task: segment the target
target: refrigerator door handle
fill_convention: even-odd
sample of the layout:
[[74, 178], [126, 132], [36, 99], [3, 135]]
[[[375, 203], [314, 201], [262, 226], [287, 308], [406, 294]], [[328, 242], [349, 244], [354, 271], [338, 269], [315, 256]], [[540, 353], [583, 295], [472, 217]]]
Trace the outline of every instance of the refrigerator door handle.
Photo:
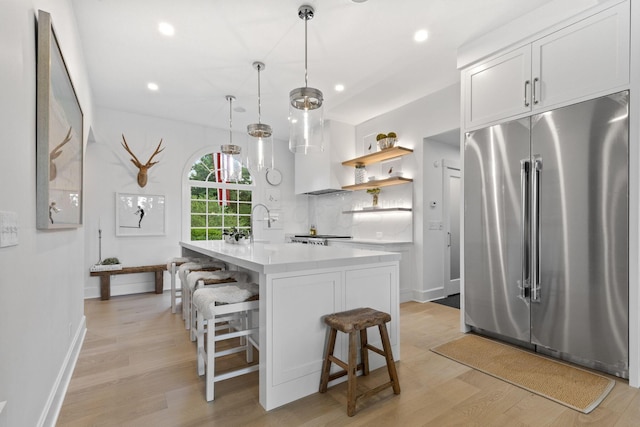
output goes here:
[[522, 159], [520, 163], [521, 193], [521, 273], [520, 294], [522, 298], [527, 298], [527, 290], [530, 286], [529, 251], [530, 240], [529, 239], [529, 221], [530, 217], [528, 201], [529, 199], [529, 183], [530, 159]]
[[531, 278], [531, 302], [541, 302], [540, 275], [540, 230], [539, 223], [540, 183], [541, 170], [543, 166], [541, 157], [537, 155], [533, 159], [533, 171], [532, 206], [531, 215], [532, 215], [531, 238], [532, 259]]

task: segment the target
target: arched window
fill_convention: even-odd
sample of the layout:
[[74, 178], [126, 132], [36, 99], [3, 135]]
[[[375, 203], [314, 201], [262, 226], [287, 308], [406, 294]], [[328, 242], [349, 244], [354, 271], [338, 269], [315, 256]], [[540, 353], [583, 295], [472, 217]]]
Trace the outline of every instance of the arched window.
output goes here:
[[231, 158], [219, 153], [208, 153], [197, 160], [192, 164], [187, 176], [190, 198], [189, 196], [190, 213], [189, 222], [190, 240], [221, 240], [224, 231], [234, 229], [249, 232], [252, 203], [252, 180], [249, 171], [236, 161], [232, 161], [232, 167], [240, 168], [241, 172], [237, 180], [229, 181], [225, 176], [225, 167]]

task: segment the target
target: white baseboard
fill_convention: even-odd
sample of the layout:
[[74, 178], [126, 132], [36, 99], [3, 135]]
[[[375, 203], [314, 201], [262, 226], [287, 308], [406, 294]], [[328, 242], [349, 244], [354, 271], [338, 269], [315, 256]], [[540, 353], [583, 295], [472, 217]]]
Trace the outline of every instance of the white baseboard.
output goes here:
[[55, 427], [70, 381], [78, 359], [86, 333], [86, 317], [83, 315], [77, 330], [55, 382], [43, 411], [38, 422], [39, 427], [47, 426], [48, 427]]
[[412, 301], [412, 299], [413, 291], [409, 289], [402, 289], [401, 288], [399, 298], [400, 296], [400, 303], [402, 303]]
[[444, 288], [442, 287], [426, 290], [412, 290], [412, 300], [414, 301], [423, 303], [442, 298], [444, 297]]

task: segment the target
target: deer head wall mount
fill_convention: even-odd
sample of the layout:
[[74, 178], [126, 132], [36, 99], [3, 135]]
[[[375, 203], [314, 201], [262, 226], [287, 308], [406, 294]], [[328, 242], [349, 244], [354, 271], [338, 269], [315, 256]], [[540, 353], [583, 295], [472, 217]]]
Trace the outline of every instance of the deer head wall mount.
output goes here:
[[160, 141], [154, 152], [150, 157], [148, 161], [144, 164], [139, 161], [135, 155], [131, 150], [128, 145], [124, 136], [122, 134], [123, 141], [122, 145], [125, 149], [132, 157], [131, 161], [139, 170], [137, 177], [137, 181], [140, 187], [146, 186], [148, 177], [148, 171], [151, 167], [160, 162], [158, 161], [152, 162], [152, 159], [158, 154], [163, 151], [165, 147], [161, 148], [162, 142], [162, 138]]
[[55, 159], [57, 159], [62, 153], [62, 147], [66, 144], [72, 139], [71, 135], [72, 127], [70, 127], [68, 132], [63, 141], [59, 144], [50, 152], [49, 157], [49, 181], [53, 181], [57, 175], [57, 168], [55, 163]]

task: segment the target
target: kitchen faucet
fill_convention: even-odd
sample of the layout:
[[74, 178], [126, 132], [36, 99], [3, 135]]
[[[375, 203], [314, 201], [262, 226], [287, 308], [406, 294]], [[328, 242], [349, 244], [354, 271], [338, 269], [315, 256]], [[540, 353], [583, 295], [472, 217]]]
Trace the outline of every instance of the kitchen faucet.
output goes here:
[[251, 211], [250, 221], [251, 225], [250, 243], [254, 243], [254, 233], [253, 222], [254, 212], [256, 208], [260, 206], [264, 207], [267, 213], [268, 217], [268, 223], [267, 221], [268, 228], [272, 228], [271, 227], [272, 220], [270, 215], [270, 211], [267, 206], [261, 203], [259, 203], [254, 205]]

